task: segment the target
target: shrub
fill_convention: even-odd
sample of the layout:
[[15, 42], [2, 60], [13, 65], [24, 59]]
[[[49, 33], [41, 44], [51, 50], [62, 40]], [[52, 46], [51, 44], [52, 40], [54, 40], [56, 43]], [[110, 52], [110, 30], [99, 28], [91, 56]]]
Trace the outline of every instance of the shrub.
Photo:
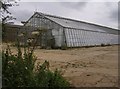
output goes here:
[[112, 45], [108, 43], [107, 46], [111, 46]]
[[105, 47], [105, 43], [104, 45], [102, 42], [101, 47]]
[[56, 68], [56, 70], [52, 72], [49, 68], [49, 63], [50, 62], [46, 61], [42, 64], [39, 64], [35, 65], [36, 61], [37, 58], [33, 55], [34, 46], [33, 49], [29, 49], [31, 48], [25, 46], [24, 48], [24, 52], [21, 51], [21, 48], [18, 42], [17, 49], [17, 54], [15, 54], [13, 55], [11, 51], [9, 45], [7, 49], [2, 52], [2, 69], [3, 67], [2, 71], [3, 75], [2, 73], [2, 86], [5, 87], [14, 87], [12, 86], [17, 87], [53, 87], [51, 88], [60, 87], [69, 87], [69, 82], [66, 81], [62, 76], [60, 72]]

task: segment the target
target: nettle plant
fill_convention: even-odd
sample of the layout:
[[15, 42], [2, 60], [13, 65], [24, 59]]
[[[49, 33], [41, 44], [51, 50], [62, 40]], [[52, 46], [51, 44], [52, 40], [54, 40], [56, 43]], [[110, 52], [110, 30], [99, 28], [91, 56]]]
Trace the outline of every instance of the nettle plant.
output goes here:
[[[31, 46], [27, 45], [24, 44], [24, 47], [22, 47], [20, 46], [20, 42], [18, 41], [16, 45], [17, 47], [17, 53], [15, 54], [12, 53], [9, 44], [7, 48], [5, 48], [7, 49], [2, 51], [2, 84], [3, 88], [6, 87], [53, 87], [51, 88], [60, 87], [64, 87], [68, 88], [70, 85], [68, 81], [66, 81], [64, 77], [63, 78], [60, 71], [56, 69], [55, 71], [51, 71], [49, 68], [49, 63], [50, 62], [46, 61], [42, 64], [37, 63], [37, 66], [36, 63], [37, 57], [35, 57], [33, 53], [35, 49], [35, 45]], [[24, 49], [23, 51], [21, 50], [22, 48]], [[35, 41], [34, 45], [36, 43]]]

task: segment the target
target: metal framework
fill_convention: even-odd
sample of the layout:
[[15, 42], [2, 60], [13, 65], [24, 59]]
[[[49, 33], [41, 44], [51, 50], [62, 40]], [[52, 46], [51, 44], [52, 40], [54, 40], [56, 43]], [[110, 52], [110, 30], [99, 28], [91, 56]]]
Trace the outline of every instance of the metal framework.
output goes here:
[[39, 41], [39, 45], [42, 46], [49, 46], [62, 47], [64, 46], [71, 47], [90, 46], [93, 45], [110, 44], [119, 44], [118, 41], [118, 34], [119, 30], [102, 26], [101, 26], [94, 24], [83, 22], [61, 17], [50, 15], [38, 12], [36, 12], [24, 25], [28, 27], [33, 27], [33, 29], [30, 31], [34, 31], [35, 29], [35, 28], [42, 29], [46, 29], [47, 31], [43, 33], [41, 33], [41, 36]]

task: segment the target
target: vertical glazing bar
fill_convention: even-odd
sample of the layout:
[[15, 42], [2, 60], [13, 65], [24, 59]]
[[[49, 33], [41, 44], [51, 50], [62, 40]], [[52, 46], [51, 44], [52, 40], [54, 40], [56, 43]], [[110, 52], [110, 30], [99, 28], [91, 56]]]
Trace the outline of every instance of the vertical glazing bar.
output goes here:
[[80, 39], [79, 37], [80, 41], [80, 46], [82, 46], [82, 30], [80, 30]]
[[62, 46], [67, 47], [66, 35], [65, 32], [66, 28], [63, 28], [63, 41]]
[[84, 31], [84, 46], [86, 46], [86, 31]]
[[77, 45], [79, 48], [79, 31], [81, 30], [78, 30], [77, 33]]
[[78, 39], [77, 37], [78, 41], [78, 46], [80, 46], [80, 29], [78, 32]]
[[73, 47], [74, 43], [72, 31], [72, 29], [69, 29], [71, 33], [70, 35], [71, 37], [71, 47]]
[[74, 29], [70, 29], [72, 30], [71, 33], [72, 31], [71, 37], [72, 35], [73, 45], [72, 47], [75, 47], [75, 34], [73, 30]]
[[83, 33], [83, 46], [85, 46], [85, 41], [84, 30]]
[[73, 29], [74, 39], [74, 47], [76, 47], [76, 31], [77, 30]]
[[66, 38], [67, 45], [69, 48], [69, 36], [68, 29], [65, 30]]
[[83, 31], [81, 29], [81, 39], [80, 37], [81, 46], [83, 46]]

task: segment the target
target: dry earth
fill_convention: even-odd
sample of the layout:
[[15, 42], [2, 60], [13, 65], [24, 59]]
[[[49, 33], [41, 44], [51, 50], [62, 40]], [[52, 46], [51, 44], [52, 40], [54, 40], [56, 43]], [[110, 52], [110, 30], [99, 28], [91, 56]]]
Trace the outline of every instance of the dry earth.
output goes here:
[[53, 71], [56, 68], [61, 69], [64, 77], [74, 86], [79, 87], [117, 87], [118, 85], [118, 46], [116, 45], [112, 46], [101, 47], [83, 48], [77, 48], [65, 50], [53, 50], [37, 49], [35, 52], [35, 54], [38, 58], [37, 62], [41, 62], [41, 63], [47, 60], [50, 62], [50, 67]]
[[39, 60], [39, 61], [43, 62], [43, 60], [48, 60], [50, 63], [50, 67], [53, 69], [58, 68], [62, 70], [63, 72], [63, 76], [67, 78], [70, 82], [73, 85], [77, 87], [110, 87], [117, 86], [118, 80], [118, 46], [109, 46], [105, 47], [101, 47], [85, 48], [80, 48], [64, 50], [36, 50], [35, 53], [37, 56]]

